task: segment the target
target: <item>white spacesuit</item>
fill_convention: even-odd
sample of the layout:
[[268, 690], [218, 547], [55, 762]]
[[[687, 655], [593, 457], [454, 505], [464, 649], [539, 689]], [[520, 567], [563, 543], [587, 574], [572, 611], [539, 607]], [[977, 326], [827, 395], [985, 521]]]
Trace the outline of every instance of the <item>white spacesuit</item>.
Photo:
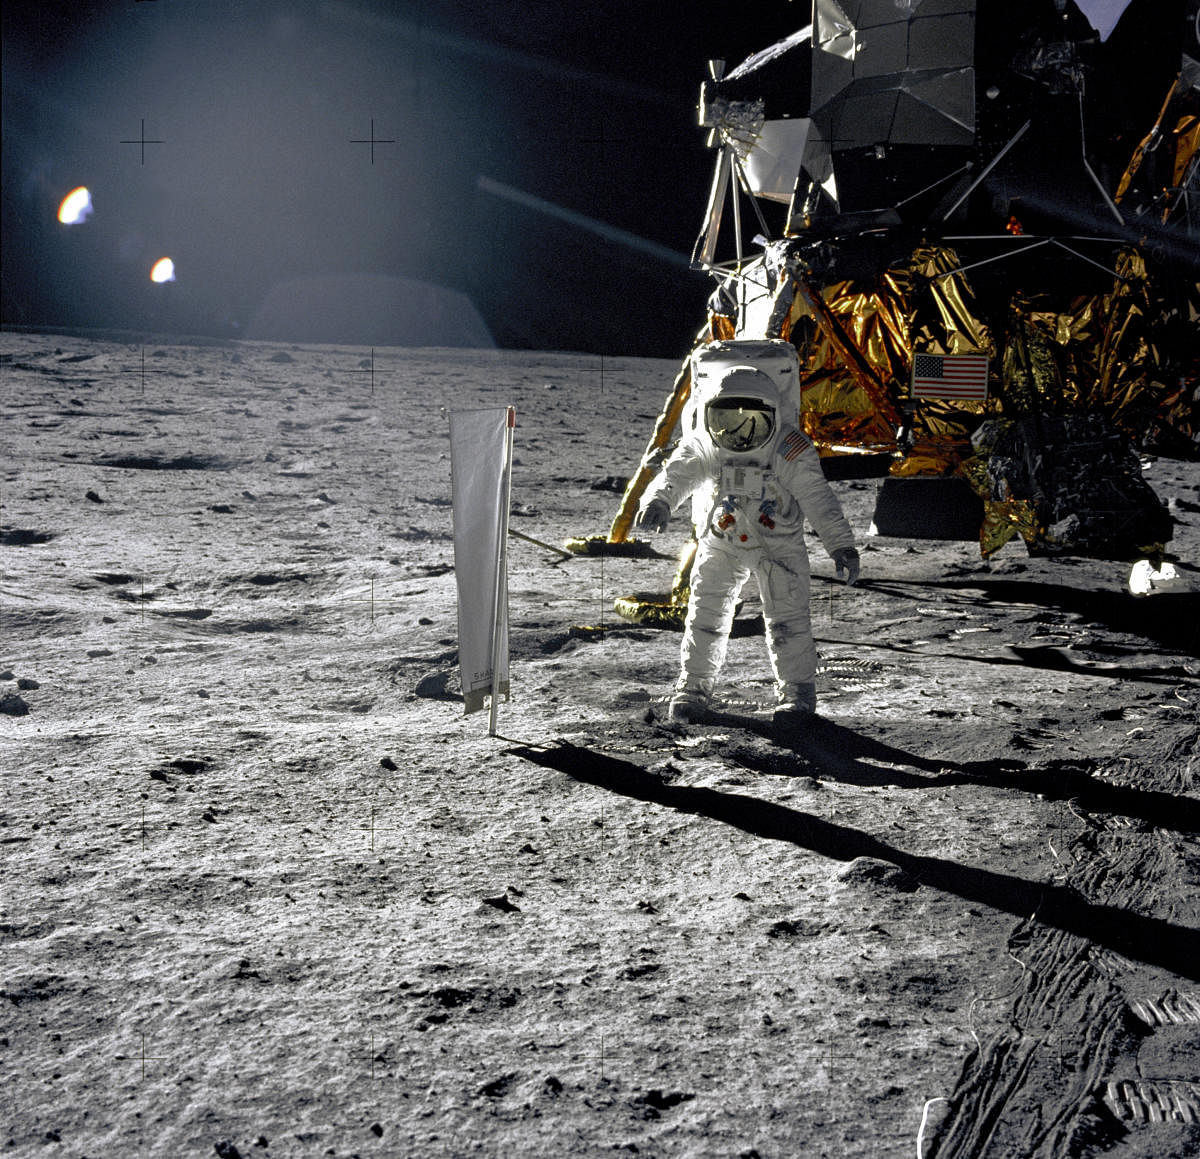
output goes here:
[[752, 572], [756, 577], [764, 610], [768, 651], [776, 681], [775, 723], [788, 727], [815, 711], [816, 653], [811, 631], [809, 607], [810, 570], [803, 530], [806, 517], [849, 584], [858, 578], [859, 562], [852, 532], [824, 475], [816, 449], [798, 427], [779, 421], [781, 395], [770, 376], [748, 365], [726, 370], [693, 433], [688, 433], [643, 495], [637, 525], [648, 530], [663, 531], [671, 512], [691, 496], [698, 540], [681, 652], [682, 668], [670, 712], [674, 720], [698, 720], [704, 716], [724, 659], [738, 594]]

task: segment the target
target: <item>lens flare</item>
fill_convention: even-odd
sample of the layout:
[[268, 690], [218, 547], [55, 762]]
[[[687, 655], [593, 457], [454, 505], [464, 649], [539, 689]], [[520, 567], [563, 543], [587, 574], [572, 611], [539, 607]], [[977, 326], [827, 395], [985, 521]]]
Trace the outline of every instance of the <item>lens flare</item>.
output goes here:
[[60, 223], [68, 225], [80, 224], [86, 220], [93, 210], [93, 206], [89, 190], [82, 186], [71, 191], [62, 201], [58, 210], [57, 219]]
[[151, 280], [156, 283], [163, 283], [175, 281], [175, 269], [173, 261], [168, 257], [163, 257], [154, 264], [150, 274]]
[[484, 176], [479, 176], [476, 181], [477, 189], [563, 221], [620, 245], [637, 250], [675, 265], [688, 266], [691, 259], [654, 241], [640, 237], [628, 231], [611, 225]]

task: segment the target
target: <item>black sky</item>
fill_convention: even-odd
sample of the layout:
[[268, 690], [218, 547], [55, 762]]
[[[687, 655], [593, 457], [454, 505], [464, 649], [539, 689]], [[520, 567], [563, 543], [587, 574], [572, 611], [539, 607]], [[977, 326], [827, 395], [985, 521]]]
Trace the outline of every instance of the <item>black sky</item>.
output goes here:
[[[9, 325], [69, 325], [316, 341], [445, 343], [459, 316], [467, 339], [472, 306], [498, 345], [677, 357], [688, 351], [712, 283], [685, 266], [703, 216], [713, 161], [694, 109], [709, 58], [737, 61], [809, 23], [809, 0], [696, 1], [685, 5], [649, 0], [43, 0], [3, 8], [3, 321]], [[63, 227], [53, 216], [63, 195], [80, 184], [91, 188], [96, 212], [83, 226]], [[148, 270], [163, 255], [176, 261], [177, 281], [152, 286]], [[1147, 63], [1150, 49], [1116, 38], [1109, 48]], [[1153, 83], [1136, 125], [1153, 118], [1162, 85]], [[1004, 0], [1015, 15], [1049, 0]]]
[[[7, 324], [150, 328], [179, 333], [245, 334], [272, 288], [293, 279], [366, 274], [415, 279], [467, 294], [500, 345], [672, 356], [685, 352], [702, 320], [708, 279], [668, 260], [663, 251], [688, 255], [700, 224], [712, 162], [693, 110], [709, 57], [737, 59], [808, 22], [808, 4], [763, 0], [747, 5], [744, 24], [731, 26], [726, 5], [616, 1], [579, 6], [555, 0], [116, 0], [100, 3], [48, 1], [4, 10], [3, 315]], [[53, 219], [61, 197], [80, 183], [91, 188], [96, 211], [86, 224], [66, 228]], [[154, 287], [147, 276], [153, 261], [166, 254], [176, 262], [177, 282]], [[647, 249], [582, 228], [584, 217], [654, 243]], [[294, 338], [319, 337], [320, 318], [297, 316]], [[568, 211], [570, 221], [530, 207], [532, 199]], [[411, 295], [394, 308], [420, 311]]]

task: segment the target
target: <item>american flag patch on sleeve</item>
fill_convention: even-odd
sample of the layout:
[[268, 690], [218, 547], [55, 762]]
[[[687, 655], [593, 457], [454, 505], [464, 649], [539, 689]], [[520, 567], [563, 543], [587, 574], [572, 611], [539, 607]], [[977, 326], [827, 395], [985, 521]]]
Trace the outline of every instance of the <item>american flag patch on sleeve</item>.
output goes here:
[[786, 434], [781, 442], [781, 447], [785, 460], [792, 461], [806, 450], [812, 447], [811, 441], [800, 431], [793, 429]]

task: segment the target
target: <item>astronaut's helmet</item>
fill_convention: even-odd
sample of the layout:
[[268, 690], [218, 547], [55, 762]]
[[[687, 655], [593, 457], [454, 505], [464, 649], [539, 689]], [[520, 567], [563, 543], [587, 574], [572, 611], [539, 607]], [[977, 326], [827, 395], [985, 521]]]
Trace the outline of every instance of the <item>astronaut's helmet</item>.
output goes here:
[[725, 452], [748, 453], [763, 447], [774, 435], [777, 421], [773, 381], [762, 372], [750, 367], [736, 367], [726, 373], [721, 382], [718, 394], [707, 403], [704, 413], [705, 427], [714, 444]]

